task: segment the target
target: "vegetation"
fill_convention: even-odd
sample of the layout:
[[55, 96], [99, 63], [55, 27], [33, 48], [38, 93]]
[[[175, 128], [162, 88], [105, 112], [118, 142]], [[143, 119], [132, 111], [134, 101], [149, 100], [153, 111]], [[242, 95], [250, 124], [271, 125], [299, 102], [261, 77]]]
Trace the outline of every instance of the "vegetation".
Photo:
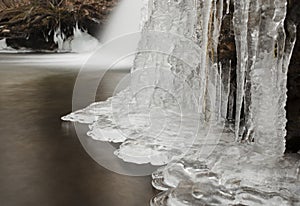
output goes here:
[[68, 37], [73, 35], [73, 28], [78, 24], [79, 28], [86, 30], [91, 34], [95, 36], [106, 21], [108, 15], [116, 4], [118, 0], [12, 0], [0, 0], [0, 38], [6, 38], [9, 46], [17, 49], [23, 47], [38, 50], [55, 50], [57, 47], [53, 40], [54, 31], [58, 28]]

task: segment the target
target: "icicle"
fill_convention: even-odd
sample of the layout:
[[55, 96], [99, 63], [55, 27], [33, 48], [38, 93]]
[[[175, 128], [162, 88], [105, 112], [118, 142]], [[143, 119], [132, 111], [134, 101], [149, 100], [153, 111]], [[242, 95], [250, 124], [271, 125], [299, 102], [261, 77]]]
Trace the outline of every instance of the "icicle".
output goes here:
[[141, 15], [141, 20], [140, 25], [141, 31], [144, 27], [145, 23], [149, 20], [151, 13], [153, 4], [153, 0], [143, 0], [143, 5]]
[[234, 13], [234, 26], [236, 43], [237, 57], [237, 67], [236, 71], [237, 75], [237, 87], [236, 104], [235, 127], [236, 141], [240, 141], [240, 132], [242, 108], [245, 92], [245, 74], [248, 62], [247, 39], [248, 11], [249, 13], [249, 1], [243, 1], [236, 0], [234, 3], [235, 10]]
[[282, 1], [263, 1], [261, 8], [261, 15], [263, 17], [259, 23], [260, 29], [259, 31], [257, 55], [254, 68], [251, 72], [251, 83], [252, 105], [256, 147], [259, 152], [271, 156], [282, 155], [285, 149], [285, 125], [286, 121], [284, 108], [286, 91], [286, 73], [282, 67], [283, 61], [283, 55], [285, 42], [284, 23], [286, 12], [286, 2]]
[[230, 12], [230, 0], [226, 0], [226, 14], [229, 14]]
[[208, 47], [209, 43], [209, 37], [211, 17], [212, 7], [214, 0], [200, 0], [197, 5], [198, 19], [197, 30], [199, 38], [198, 41], [201, 46], [202, 51], [201, 56], [201, 62], [198, 69], [199, 74], [201, 78], [200, 90], [200, 109], [199, 107], [200, 112], [202, 112], [206, 115], [207, 98], [207, 90], [208, 68], [210, 67]]
[[6, 49], [7, 47], [6, 39], [4, 38], [5, 39], [1, 39], [0, 42], [0, 50]]
[[242, 126], [243, 133], [241, 133], [240, 139], [247, 141], [252, 142], [255, 137], [254, 131], [252, 106], [252, 102], [251, 79], [251, 71], [254, 69], [257, 56], [258, 41], [259, 29], [260, 31], [259, 24], [261, 16], [260, 13], [261, 0], [251, 0], [249, 5], [248, 18], [247, 38], [248, 56], [248, 62], [245, 73], [244, 104], [244, 112], [243, 110], [244, 118], [244, 122]]
[[65, 36], [62, 32], [60, 27], [59, 27], [55, 30], [54, 35], [54, 41], [57, 45], [58, 43], [58, 50], [61, 51], [63, 50], [63, 43], [64, 45]]
[[223, 1], [221, 0], [219, 1], [215, 1], [214, 4], [213, 12], [214, 10], [213, 19], [214, 19], [213, 26], [213, 32], [212, 41], [213, 46], [214, 58], [215, 59], [217, 60], [217, 56], [218, 56], [217, 52], [218, 50], [219, 40], [221, 28], [223, 16]]

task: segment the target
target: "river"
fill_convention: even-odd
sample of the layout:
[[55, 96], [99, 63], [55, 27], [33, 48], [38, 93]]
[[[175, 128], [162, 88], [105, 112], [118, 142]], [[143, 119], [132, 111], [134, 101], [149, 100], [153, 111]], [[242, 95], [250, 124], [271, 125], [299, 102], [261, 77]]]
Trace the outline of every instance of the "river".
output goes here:
[[[1, 141], [0, 148], [0, 195], [1, 205], [10, 206], [33, 205], [53, 206], [78, 205], [97, 206], [101, 205], [110, 206], [120, 205], [125, 206], [135, 206], [148, 205], [151, 198], [155, 192], [150, 183], [151, 177], [129, 177], [116, 174], [98, 165], [85, 151], [75, 133], [73, 124], [62, 122], [60, 118], [72, 110], [72, 97], [73, 87], [82, 61], [77, 57], [75, 62], [72, 55], [66, 54], [57, 55], [27, 54], [0, 54], [0, 137]], [[130, 71], [127, 70], [109, 71], [104, 77], [97, 92], [97, 100], [103, 100], [112, 95], [115, 87], [120, 79]], [[88, 74], [85, 79], [89, 81], [94, 76]]]

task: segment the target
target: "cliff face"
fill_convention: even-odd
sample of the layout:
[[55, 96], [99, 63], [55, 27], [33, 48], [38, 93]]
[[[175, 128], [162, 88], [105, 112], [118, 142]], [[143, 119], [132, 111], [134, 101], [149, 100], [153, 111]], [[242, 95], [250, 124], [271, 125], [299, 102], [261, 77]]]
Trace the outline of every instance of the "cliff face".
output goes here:
[[91, 35], [96, 36], [107, 19], [108, 15], [112, 10], [116, 4], [117, 0], [55, 0], [22, 0], [18, 1], [16, 0], [6, 4], [4, 0], [0, 0], [0, 39], [6, 38], [7, 44], [9, 46], [16, 49], [24, 48], [36, 50], [49, 50], [54, 51], [57, 49], [57, 45], [53, 40], [54, 31], [59, 28], [67, 38], [73, 35], [73, 28], [78, 24], [79, 28], [83, 30], [87, 30]]

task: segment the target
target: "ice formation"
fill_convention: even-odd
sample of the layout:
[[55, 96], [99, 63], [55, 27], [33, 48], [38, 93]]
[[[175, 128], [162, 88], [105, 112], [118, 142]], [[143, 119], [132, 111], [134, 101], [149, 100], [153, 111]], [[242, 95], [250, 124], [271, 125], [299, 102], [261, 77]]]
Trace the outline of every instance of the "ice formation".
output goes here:
[[0, 42], [0, 50], [6, 49], [7, 48], [6, 39], [1, 39]]
[[[58, 45], [57, 51], [60, 52], [65, 52], [84, 53], [94, 51], [96, 48], [100, 46], [100, 42], [86, 31], [83, 31], [76, 25], [73, 30], [73, 34], [71, 37], [67, 38], [65, 34], [63, 33], [59, 27], [54, 31], [53, 41]], [[32, 52], [32, 50], [22, 48], [17, 50], [7, 46], [6, 41], [6, 39], [1, 39], [0, 42], [0, 51], [3, 52], [7, 53], [12, 52], [10, 53], [27, 52]], [[51, 32], [50, 30], [49, 34], [49, 36]], [[45, 36], [46, 39], [49, 38]]]
[[16, 50], [12, 48], [7, 45], [6, 38], [2, 39], [0, 41], [0, 51], [4, 53], [14, 53], [15, 51]]
[[95, 50], [100, 44], [98, 40], [89, 34], [88, 35], [87, 31], [83, 31], [76, 25], [73, 30], [73, 36], [66, 38], [65, 34], [62, 32], [60, 28], [57, 28], [54, 33], [54, 41], [58, 46], [58, 51], [61, 52], [73, 52], [78, 53], [89, 52]]
[[[138, 50], [131, 73], [131, 81], [128, 88], [104, 102], [98, 102], [62, 118], [67, 121], [74, 121], [90, 125], [89, 136], [96, 140], [122, 143], [114, 154], [126, 161], [142, 164], [166, 165], [153, 174], [153, 187], [164, 191], [151, 200], [151, 205], [172, 205], [176, 206], [193, 205], [300, 205], [299, 155], [283, 155], [285, 144], [285, 133], [286, 115], [285, 111], [287, 71], [289, 62], [295, 41], [295, 25], [289, 23], [289, 35], [286, 35], [284, 24], [286, 13], [286, 0], [170, 0], [166, 1], [154, 0], [148, 2], [151, 12], [144, 26]], [[231, 62], [220, 62], [218, 55], [218, 48], [223, 16], [230, 13], [230, 4], [234, 6], [233, 21], [237, 56], [236, 75], [236, 95], [232, 92], [231, 77]], [[235, 114], [234, 123], [227, 120]]]

